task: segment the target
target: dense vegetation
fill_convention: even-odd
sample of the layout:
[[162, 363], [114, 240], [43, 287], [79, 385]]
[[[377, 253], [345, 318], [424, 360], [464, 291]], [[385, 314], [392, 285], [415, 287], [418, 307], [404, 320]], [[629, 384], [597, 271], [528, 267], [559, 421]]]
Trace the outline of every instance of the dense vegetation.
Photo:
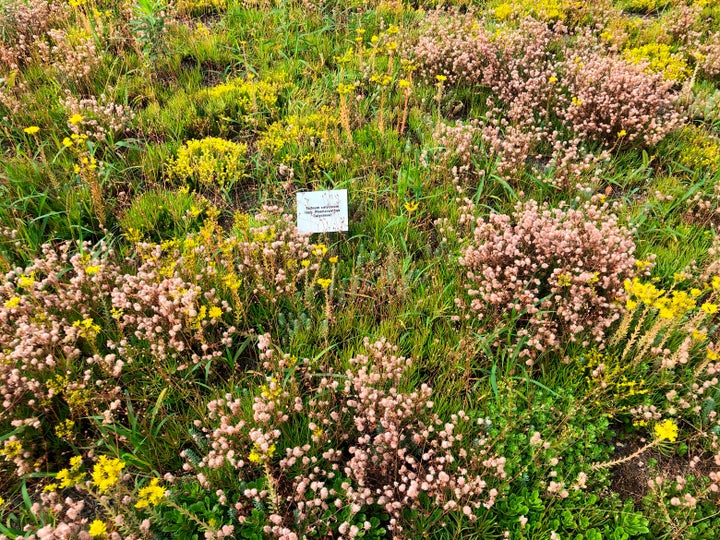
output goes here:
[[[720, 3], [716, 0], [516, 1], [282, 0], [0, 0], [0, 273], [0, 539], [324, 538], [711, 539], [720, 527], [720, 336]], [[303, 236], [295, 227], [296, 192], [347, 188], [350, 231]]]

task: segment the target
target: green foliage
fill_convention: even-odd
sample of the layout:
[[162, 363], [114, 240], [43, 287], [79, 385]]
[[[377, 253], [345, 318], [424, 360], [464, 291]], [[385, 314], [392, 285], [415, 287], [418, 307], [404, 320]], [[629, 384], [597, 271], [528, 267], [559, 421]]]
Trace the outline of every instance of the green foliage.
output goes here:
[[206, 210], [210, 207], [207, 200], [185, 189], [171, 191], [159, 189], [147, 192], [135, 198], [132, 204], [123, 215], [119, 222], [121, 229], [124, 233], [158, 243], [175, 238], [181, 238], [188, 234], [198, 230], [204, 219]]
[[164, 43], [162, 39], [166, 29], [167, 16], [166, 12], [168, 8], [165, 0], [136, 0], [133, 9], [134, 18], [129, 23], [136, 37], [143, 55], [147, 61], [153, 61], [158, 56], [164, 52]]

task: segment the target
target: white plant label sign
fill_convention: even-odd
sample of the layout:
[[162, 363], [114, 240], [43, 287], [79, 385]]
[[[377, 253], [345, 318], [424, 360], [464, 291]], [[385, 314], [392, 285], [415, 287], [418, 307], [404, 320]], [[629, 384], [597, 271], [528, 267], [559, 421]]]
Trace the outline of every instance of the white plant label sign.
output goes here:
[[304, 192], [297, 192], [297, 227], [299, 233], [319, 233], [348, 231], [348, 218], [347, 189], [335, 190]]

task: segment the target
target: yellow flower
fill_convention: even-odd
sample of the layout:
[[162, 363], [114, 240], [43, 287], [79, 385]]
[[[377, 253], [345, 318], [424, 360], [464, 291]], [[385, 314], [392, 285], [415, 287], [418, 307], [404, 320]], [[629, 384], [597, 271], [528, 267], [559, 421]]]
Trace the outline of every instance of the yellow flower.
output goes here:
[[164, 497], [165, 491], [163, 488], [158, 485], [160, 479], [153, 478], [149, 485], [141, 489], [138, 494], [139, 498], [138, 502], [135, 504], [135, 508], [144, 508], [150, 506], [155, 506], [159, 504]]
[[4, 307], [10, 309], [16, 307], [20, 304], [20, 298], [16, 296], [9, 299], [4, 303]]
[[88, 532], [94, 538], [99, 537], [103, 537], [107, 534], [107, 529], [105, 523], [99, 520], [94, 520], [91, 524]]
[[572, 100], [572, 104], [576, 106], [581, 106], [583, 102], [582, 101], [580, 98], [573, 96], [571, 102]]
[[623, 129], [616, 133], [618, 138], [622, 138], [626, 136], [627, 134], [626, 130]]
[[692, 339], [700, 341], [704, 340], [707, 336], [706, 332], [697, 330], [698, 329], [693, 329], [691, 336], [692, 336]]
[[558, 274], [557, 281], [558, 286], [563, 287], [568, 287], [572, 285], [572, 282], [571, 275], [567, 273], [563, 273], [559, 275]]
[[86, 267], [85, 268], [85, 273], [88, 275], [93, 275], [99, 272], [99, 271], [101, 267], [98, 265], [91, 265]]
[[629, 299], [626, 302], [626, 309], [630, 310], [634, 310], [637, 306], [637, 302]]
[[223, 312], [221, 308], [217, 306], [212, 306], [209, 310], [208, 314], [211, 319], [216, 319], [222, 316]]
[[411, 214], [418, 209], [420, 203], [416, 202], [412, 202], [408, 201], [404, 205], [405, 210], [410, 214]]
[[2, 506], [5, 502], [4, 498], [0, 497], [0, 506]]
[[55, 426], [55, 432], [58, 437], [67, 439], [71, 438], [73, 434], [73, 430], [75, 423], [72, 419], [66, 419], [65, 421]]
[[23, 129], [24, 133], [29, 134], [36, 134], [41, 129], [37, 126], [30, 126], [26, 128]]
[[410, 81], [406, 79], [400, 79], [398, 82], [398, 86], [401, 88], [409, 88], [411, 85]]
[[62, 142], [63, 146], [67, 147], [71, 147], [73, 144], [72, 140], [68, 137], [65, 137]]
[[263, 461], [262, 455], [255, 449], [252, 449], [248, 457], [248, 460], [252, 463], [262, 463]]
[[327, 289], [330, 285], [332, 282], [332, 280], [330, 279], [325, 279], [321, 278], [317, 280], [317, 282], [323, 289]]
[[703, 311], [708, 314], [713, 314], [717, 312], [719, 307], [715, 304], [709, 303], [703, 303], [701, 307], [702, 311]]
[[329, 257], [329, 259], [328, 259], [331, 264], [334, 264], [338, 262], [338, 257], [336, 256], [331, 256], [333, 257]]
[[700, 289], [696, 288], [692, 288], [690, 291], [691, 296], [693, 297], [697, 297], [701, 295], [702, 293], [702, 291]]
[[494, 16], [499, 20], [505, 20], [513, 14], [514, 10], [513, 6], [508, 3], [502, 3], [497, 6], [494, 10]]
[[103, 455], [101, 455], [98, 461], [94, 466], [92, 474], [93, 481], [101, 494], [106, 492], [119, 481], [122, 470], [125, 466], [124, 462], [118, 459], [110, 459]]
[[35, 282], [35, 273], [31, 271], [30, 275], [24, 275], [20, 276], [17, 283], [19, 287], [25, 288], [29, 288], [33, 286]]
[[223, 278], [223, 282], [230, 290], [235, 291], [239, 288], [242, 282], [235, 273], [232, 273], [227, 275]]
[[99, 325], [95, 324], [93, 318], [87, 318], [80, 321], [75, 321], [72, 326], [80, 329], [80, 335], [87, 338], [91, 338], [95, 336], [100, 332], [101, 328]]
[[313, 248], [313, 254], [317, 256], [321, 256], [325, 254], [328, 250], [327, 246], [324, 244], [315, 244]]
[[304, 267], [308, 267], [310, 265], [310, 261], [306, 259], [301, 261], [301, 265]]
[[6, 441], [3, 446], [0, 450], [0, 456], [4, 455], [7, 459], [11, 459], [16, 457], [21, 454], [23, 449], [22, 444], [18, 441], [13, 440], [11, 441]]
[[551, 84], [557, 82], [557, 77], [553, 76], [552, 75], [549, 79], [549, 81]]
[[712, 280], [711, 281], [711, 285], [713, 289], [720, 289], [720, 276], [713, 276]]
[[76, 125], [83, 121], [83, 118], [81, 114], [75, 113], [68, 120], [70, 124]]
[[58, 484], [54, 483], [49, 483], [51, 484], [47, 484], [43, 489], [43, 492], [53, 492], [57, 490], [58, 488]]
[[438, 82], [442, 84], [444, 82], [447, 80], [447, 77], [443, 75], [436, 75], [436, 77], [435, 77]]
[[[76, 485], [83, 481], [85, 473], [80, 470], [82, 463], [82, 456], [75, 456], [70, 459], [70, 468], [61, 470], [57, 473], [56, 478], [59, 482], [59, 487], [62, 489]], [[53, 489], [57, 489], [58, 485], [56, 484], [51, 484], [46, 487], [54, 486]]]
[[250, 462], [255, 463], [263, 463], [275, 453], [276, 447], [274, 444], [269, 446], [266, 454], [261, 453], [260, 449], [256, 444], [249, 454], [248, 458]]
[[711, 361], [714, 361], [720, 358], [720, 354], [719, 353], [709, 348], [707, 350], [707, 359]]
[[662, 422], [655, 424], [654, 429], [655, 436], [661, 441], [666, 440], [673, 442], [677, 440], [678, 432], [678, 426], [673, 420], [667, 419]]

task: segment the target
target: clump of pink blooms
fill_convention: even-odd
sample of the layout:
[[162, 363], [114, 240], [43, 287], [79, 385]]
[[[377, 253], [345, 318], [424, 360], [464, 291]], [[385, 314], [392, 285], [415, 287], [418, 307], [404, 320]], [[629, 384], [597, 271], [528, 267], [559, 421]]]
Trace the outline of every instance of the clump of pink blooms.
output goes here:
[[433, 10], [425, 16], [423, 32], [411, 49], [410, 54], [418, 63], [418, 73], [426, 82], [435, 83], [438, 75], [446, 77], [446, 85], [453, 85], [458, 83], [475, 84], [487, 83], [494, 75], [497, 69], [496, 50], [483, 26], [484, 20], [478, 20], [477, 14], [471, 11], [462, 14], [457, 10], [446, 12], [442, 10]]
[[70, 124], [70, 128], [74, 133], [87, 135], [91, 138], [99, 141], [103, 141], [112, 136], [123, 133], [130, 127], [135, 116], [134, 112], [127, 106], [115, 103], [106, 94], [102, 94], [98, 97], [93, 95], [86, 98], [78, 98], [66, 89], [64, 98], [60, 101], [66, 109], [68, 117], [78, 114], [83, 118], [80, 122]]
[[[488, 91], [485, 115], [477, 121], [484, 149], [495, 158], [498, 173], [507, 179], [518, 178], [528, 167], [548, 178], [548, 182], [557, 187], [566, 188], [596, 170], [608, 151], [620, 146], [652, 146], [683, 123], [676, 104], [678, 96], [671, 82], [664, 81], [661, 74], [647, 74], [643, 67], [629, 63], [615, 52], [608, 50], [593, 36], [581, 31], [574, 35], [559, 21], [551, 25], [531, 18], [520, 19], [518, 28], [498, 28], [494, 34], [486, 29], [487, 21], [470, 11], [462, 15], [453, 11], [434, 10], [427, 15], [421, 36], [409, 49], [407, 56], [418, 64], [418, 73], [430, 84], [438, 74], [444, 76], [448, 86], [459, 84], [474, 86]], [[596, 154], [590, 150], [598, 145], [601, 150]]]
[[[49, 423], [93, 415], [107, 424], [122, 420], [125, 406], [123, 387], [128, 376], [136, 383], [140, 376], [190, 377], [197, 366], [210, 368], [231, 343], [241, 321], [245, 321], [244, 333], [252, 332], [252, 324], [262, 324], [263, 309], [249, 314], [242, 311], [249, 305], [271, 305], [281, 300], [299, 305], [306, 301], [304, 290], [312, 272], [318, 273], [323, 260], [306, 235], [298, 234], [291, 217], [269, 207], [255, 217], [257, 225], [241, 230], [238, 237], [226, 238], [222, 253], [218, 252], [214, 230], [207, 228], [183, 241], [164, 244], [137, 243], [134, 255], [123, 262], [108, 245], [76, 247], [72, 245], [44, 246], [42, 255], [26, 268], [17, 268], [7, 273], [0, 285], [0, 424], [24, 428], [18, 437], [23, 451], [14, 452], [12, 457], [17, 475], [34, 471], [42, 464], [42, 444], [35, 444], [43, 429], [54, 429]], [[57, 402], [68, 405], [57, 410]]]
[[624, 298], [623, 282], [635, 275], [634, 244], [631, 231], [623, 226], [607, 205], [594, 198], [574, 209], [563, 203], [557, 209], [531, 201], [518, 203], [512, 215], [495, 214], [476, 220], [473, 241], [464, 251], [460, 261], [466, 270], [467, 298], [455, 300], [464, 309], [466, 319], [478, 319], [489, 329], [509, 317], [516, 317], [517, 341], [526, 340], [522, 353], [530, 365], [537, 354], [547, 349], [556, 349], [568, 342], [579, 340], [586, 346], [590, 340], [601, 342], [608, 328], [623, 312], [619, 300]]
[[0, 65], [10, 70], [15, 70], [21, 68], [38, 54], [39, 50], [46, 46], [44, 41], [48, 32], [67, 19], [70, 11], [67, 3], [38, 0], [31, 2], [20, 0], [11, 0], [4, 3], [0, 15], [0, 26], [3, 30], [0, 40]]
[[[365, 339], [366, 354], [354, 356], [347, 371], [317, 378], [308, 361], [301, 362], [273, 350], [268, 336], [261, 336], [259, 345], [264, 368], [271, 373], [253, 402], [252, 413], [245, 412], [241, 397], [227, 395], [208, 404], [209, 427], [204, 428], [210, 450], [197, 464], [187, 463], [186, 469], [193, 469], [208, 489], [218, 469], [230, 467], [243, 482], [265, 477], [265, 489], [246, 489], [235, 504], [242, 522], [252, 510], [254, 500], [263, 500], [272, 511], [265, 532], [276, 538], [291, 540], [310, 532], [332, 534], [334, 538], [354, 538], [371, 525], [354, 517], [380, 511], [389, 516], [386, 526], [397, 539], [408, 526], [403, 510], [460, 512], [474, 519], [474, 511], [481, 506], [491, 507], [499, 493], [486, 485], [486, 478], [504, 478], [504, 458], [490, 454], [482, 437], [475, 443], [477, 452], [465, 451], [463, 429], [472, 424], [462, 410], [443, 421], [433, 413], [432, 391], [426, 384], [408, 393], [401, 388], [412, 361], [396, 354], [396, 349], [383, 339], [375, 342]], [[283, 430], [296, 429], [299, 418], [309, 418], [306, 444], [281, 449]], [[426, 496], [433, 508], [423, 508], [421, 501]]]
[[560, 66], [564, 74], [563, 81], [570, 99], [568, 106], [559, 110], [557, 115], [580, 136], [603, 142], [607, 146], [614, 146], [620, 141], [624, 144], [647, 146], [655, 145], [669, 133], [682, 125], [683, 119], [675, 106], [677, 94], [672, 91], [673, 81], [665, 81], [661, 74], [646, 73], [642, 66], [633, 65], [618, 57], [597, 50], [569, 56]]

